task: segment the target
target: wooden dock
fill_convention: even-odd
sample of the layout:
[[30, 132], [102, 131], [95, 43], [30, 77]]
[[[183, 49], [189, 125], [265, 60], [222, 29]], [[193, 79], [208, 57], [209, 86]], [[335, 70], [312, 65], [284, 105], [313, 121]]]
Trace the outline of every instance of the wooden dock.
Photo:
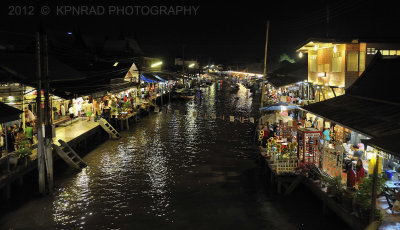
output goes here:
[[[77, 150], [80, 155], [85, 154], [91, 150], [95, 146], [105, 141], [109, 136], [100, 128], [99, 124], [93, 121], [80, 120], [75, 122], [69, 126], [56, 128], [56, 137], [53, 138], [54, 144], [60, 146], [59, 142], [56, 140], [60, 139], [76, 150]], [[0, 188], [3, 193], [3, 198], [7, 200], [11, 197], [10, 190], [10, 186], [16, 182], [21, 186], [23, 183], [23, 177], [27, 174], [32, 172], [37, 169], [38, 165], [37, 160], [37, 149], [33, 149], [32, 153], [27, 159], [26, 163], [16, 165], [16, 166], [9, 165], [8, 156], [2, 157], [2, 163], [6, 164], [0, 177]], [[53, 156], [54, 160], [60, 159], [54, 151]]]
[[297, 187], [301, 184], [303, 185], [317, 197], [323, 204], [321, 208], [322, 212], [326, 214], [327, 209], [331, 210], [351, 228], [357, 230], [365, 229], [366, 225], [361, 220], [357, 218], [341, 204], [334, 200], [325, 190], [321, 188], [320, 181], [313, 181], [312, 179], [308, 178], [301, 174], [277, 174], [275, 168], [271, 166], [265, 156], [260, 152], [259, 156], [260, 162], [265, 171], [266, 178], [269, 182], [271, 189], [276, 189], [277, 194], [285, 196], [289, 195], [295, 191]]

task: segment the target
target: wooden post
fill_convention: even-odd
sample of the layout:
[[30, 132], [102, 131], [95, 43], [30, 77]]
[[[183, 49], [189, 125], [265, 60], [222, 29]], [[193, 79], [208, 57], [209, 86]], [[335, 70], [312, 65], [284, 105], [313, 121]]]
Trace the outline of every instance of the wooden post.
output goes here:
[[370, 215], [370, 223], [372, 223], [375, 219], [376, 200], [377, 196], [377, 184], [378, 176], [379, 158], [379, 152], [376, 157], [376, 162], [375, 162], [373, 178], [372, 196], [371, 208]]
[[44, 151], [42, 127], [42, 112], [41, 93], [42, 87], [41, 74], [42, 76], [41, 69], [41, 44], [40, 40], [41, 36], [40, 36], [39, 32], [37, 32], [36, 37], [36, 43], [37, 65], [37, 75], [38, 80], [37, 85], [37, 95], [36, 99], [37, 109], [37, 127], [38, 145], [37, 143], [38, 149], [38, 159], [39, 189], [39, 193], [44, 195], [45, 191], [45, 172]]
[[49, 91], [49, 83], [48, 79], [49, 75], [48, 66], [48, 51], [47, 38], [47, 34], [43, 34], [43, 49], [44, 47], [43, 58], [44, 58], [43, 65], [44, 88], [44, 107], [45, 117], [44, 115], [45, 121], [45, 140], [44, 144], [45, 146], [44, 150], [46, 166], [47, 177], [49, 189], [49, 193], [52, 194], [53, 190], [53, 159], [51, 146], [52, 138], [52, 126], [51, 121], [52, 115], [52, 107], [50, 106]]
[[260, 107], [262, 107], [264, 106], [265, 94], [265, 90], [266, 72], [266, 65], [268, 45], [269, 27], [269, 20], [267, 21], [266, 38], [265, 50], [264, 65], [264, 69], [262, 81], [262, 89], [261, 102]]
[[23, 112], [21, 116], [22, 118], [22, 127], [25, 131], [26, 124], [24, 123], [26, 123], [25, 116], [25, 108], [24, 110], [25, 104], [25, 97], [24, 99], [25, 91], [25, 85], [23, 86], [22, 95], [22, 110]]

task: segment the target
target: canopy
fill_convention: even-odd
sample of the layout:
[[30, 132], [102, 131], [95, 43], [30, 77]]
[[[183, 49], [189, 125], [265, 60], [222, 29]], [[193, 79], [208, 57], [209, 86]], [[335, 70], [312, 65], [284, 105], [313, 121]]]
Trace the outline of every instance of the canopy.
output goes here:
[[281, 121], [282, 119], [282, 122], [287, 122], [293, 120], [293, 118], [289, 116], [283, 115], [279, 113], [272, 113], [274, 114], [269, 114], [261, 117], [260, 120], [264, 121], [265, 122], [269, 122], [270, 124]]
[[157, 75], [156, 75], [149, 73], [143, 73], [145, 74], [141, 74], [141, 80], [145, 82], [151, 83], [155, 83], [165, 81], [165, 80], [160, 77]]
[[293, 104], [292, 104], [285, 102], [281, 102], [274, 104], [264, 107], [260, 108], [260, 110], [267, 110], [271, 111], [278, 110], [285, 110], [298, 109], [299, 107]]
[[16, 120], [20, 119], [19, 118], [19, 116], [23, 111], [7, 105], [1, 102], [0, 103], [0, 123], [4, 123]]

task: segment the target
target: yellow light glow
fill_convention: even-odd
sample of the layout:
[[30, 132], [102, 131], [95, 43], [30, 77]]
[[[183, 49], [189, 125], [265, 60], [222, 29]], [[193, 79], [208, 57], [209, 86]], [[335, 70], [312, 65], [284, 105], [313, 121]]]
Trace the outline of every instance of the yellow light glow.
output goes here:
[[189, 68], [193, 68], [195, 65], [195, 63], [193, 63], [188, 66]]
[[152, 63], [151, 67], [155, 67], [163, 64], [161, 63], [163, 62], [158, 62], [153, 64]]
[[301, 52], [299, 52], [299, 57], [302, 58], [303, 57], [303, 53]]
[[119, 62], [115, 62], [113, 66], [115, 67], [116, 66], [120, 63]]
[[337, 46], [335, 45], [333, 49], [333, 52], [336, 53], [337, 51]]
[[317, 51], [318, 47], [317, 43], [314, 47], [314, 50]]
[[323, 72], [319, 72], [318, 75], [320, 77], [325, 77], [326, 75], [325, 74], [327, 73]]

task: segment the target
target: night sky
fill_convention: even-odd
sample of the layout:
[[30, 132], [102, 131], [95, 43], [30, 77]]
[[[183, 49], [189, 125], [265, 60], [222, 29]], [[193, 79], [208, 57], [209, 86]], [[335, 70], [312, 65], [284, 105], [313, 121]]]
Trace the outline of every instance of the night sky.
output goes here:
[[[24, 1], [2, 2], [2, 11], [1, 30], [26, 33], [33, 32], [41, 19], [47, 29], [67, 32], [79, 28], [83, 34], [98, 37], [118, 38], [122, 34], [136, 38], [146, 55], [159, 57], [172, 61], [174, 57], [181, 57], [184, 45], [185, 58], [198, 58], [203, 64], [212, 63], [220, 63], [229, 64], [262, 62], [264, 55], [266, 21], [270, 20], [270, 26], [269, 61], [277, 61], [281, 53], [287, 53], [295, 58], [295, 47], [310, 37], [377, 37], [400, 37], [400, 32], [397, 28], [400, 21], [397, 9], [393, 2], [377, 1], [348, 1], [344, 0], [334, 1], [319, 0], [315, 1], [267, 1], [259, 2], [245, 1], [224, 3], [220, 2], [207, 3], [203, 1], [110, 1], [62, 1], [43, 1], [39, 3], [35, 1], [35, 16], [8, 16], [10, 10], [9, 5], [32, 5], [32, 1]], [[105, 15], [99, 16], [59, 16], [52, 14], [48, 16], [38, 16], [40, 7], [47, 4], [52, 10], [57, 5], [77, 5], [100, 6], [119, 5], [145, 5], [149, 6], [158, 5], [174, 6], [181, 5], [199, 7], [197, 15], [185, 16], [154, 16], [150, 15], [114, 16]], [[327, 24], [327, 14], [329, 10], [329, 24]]]

